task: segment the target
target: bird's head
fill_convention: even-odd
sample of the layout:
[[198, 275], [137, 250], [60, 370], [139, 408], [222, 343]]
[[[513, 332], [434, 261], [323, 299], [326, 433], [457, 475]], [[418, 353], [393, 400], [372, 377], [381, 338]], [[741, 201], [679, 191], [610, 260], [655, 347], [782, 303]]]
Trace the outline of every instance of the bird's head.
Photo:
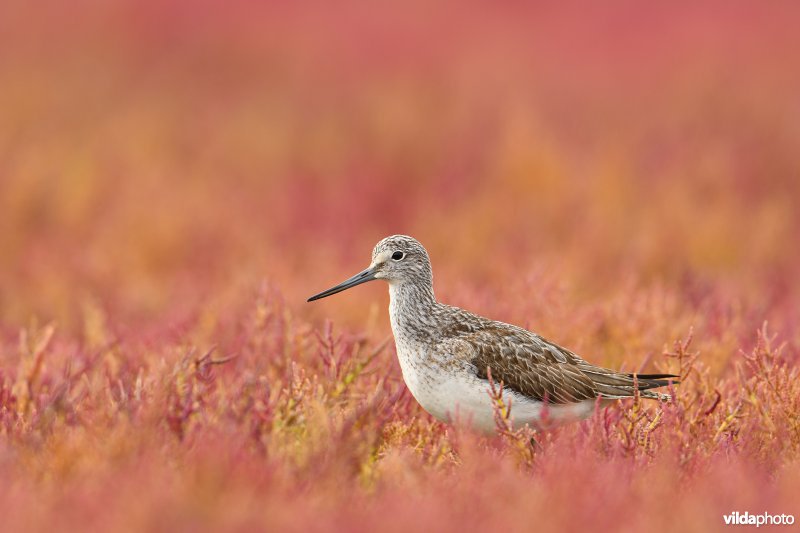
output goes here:
[[419, 241], [411, 237], [403, 235], [395, 235], [385, 238], [376, 244], [372, 253], [372, 260], [369, 267], [354, 276], [331, 288], [309, 298], [309, 302], [329, 296], [366, 282], [378, 279], [386, 280], [390, 285], [400, 285], [410, 283], [426, 287], [432, 285], [432, 274], [430, 260], [426, 250]]

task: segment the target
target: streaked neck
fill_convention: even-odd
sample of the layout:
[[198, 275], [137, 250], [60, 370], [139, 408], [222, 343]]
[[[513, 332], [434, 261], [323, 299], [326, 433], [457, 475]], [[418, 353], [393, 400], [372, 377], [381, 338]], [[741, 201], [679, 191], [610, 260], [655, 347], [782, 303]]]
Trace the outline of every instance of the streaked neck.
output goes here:
[[391, 325], [398, 351], [402, 347], [408, 348], [429, 343], [436, 326], [437, 304], [431, 287], [422, 287], [409, 284], [390, 285], [390, 302], [389, 311]]
[[401, 284], [390, 284], [390, 304], [389, 308], [391, 325], [396, 336], [412, 331], [418, 334], [429, 326], [435, 313], [436, 302], [432, 287], [408, 283]]
[[405, 306], [418, 307], [433, 306], [436, 302], [432, 286], [429, 284], [424, 285], [406, 282], [404, 283], [391, 283], [389, 286], [391, 305], [405, 307]]

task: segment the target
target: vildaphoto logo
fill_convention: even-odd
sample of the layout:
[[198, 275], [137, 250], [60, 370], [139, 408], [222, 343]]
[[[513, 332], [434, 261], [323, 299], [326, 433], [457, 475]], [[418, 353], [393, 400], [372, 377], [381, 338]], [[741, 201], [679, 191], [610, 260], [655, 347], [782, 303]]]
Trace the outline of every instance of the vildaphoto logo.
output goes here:
[[790, 514], [778, 514], [772, 515], [765, 512], [761, 514], [752, 514], [748, 512], [741, 513], [739, 512], [733, 512], [727, 515], [723, 515], [725, 525], [754, 525], [757, 527], [764, 525], [792, 525], [795, 521], [794, 516]]

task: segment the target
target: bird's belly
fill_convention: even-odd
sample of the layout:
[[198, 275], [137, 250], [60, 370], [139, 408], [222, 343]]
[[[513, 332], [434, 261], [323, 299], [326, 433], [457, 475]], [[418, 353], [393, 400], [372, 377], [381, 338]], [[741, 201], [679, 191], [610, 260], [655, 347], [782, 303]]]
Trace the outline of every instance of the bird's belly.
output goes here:
[[[417, 350], [403, 350], [398, 345], [398, 355], [405, 383], [416, 400], [428, 413], [445, 422], [466, 424], [487, 433], [496, 431], [495, 408], [488, 381], [479, 378], [467, 364], [441, 364]], [[503, 390], [503, 402], [511, 407], [511, 418], [514, 426], [529, 424], [536, 427], [547, 427], [589, 416], [594, 408], [594, 402], [588, 401], [565, 405], [547, 405], [542, 402], [532, 400], [510, 390]]]

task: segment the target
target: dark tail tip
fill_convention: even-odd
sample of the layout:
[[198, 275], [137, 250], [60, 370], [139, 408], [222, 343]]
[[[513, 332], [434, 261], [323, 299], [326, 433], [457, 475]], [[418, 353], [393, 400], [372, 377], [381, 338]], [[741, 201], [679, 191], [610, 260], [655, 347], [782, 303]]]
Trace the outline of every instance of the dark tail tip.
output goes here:
[[635, 378], [638, 381], [638, 390], [645, 390], [667, 386], [671, 383], [674, 385], [680, 384], [679, 376], [671, 374], [629, 374], [631, 378]]
[[679, 378], [679, 375], [667, 374], [642, 374], [637, 373], [633, 374], [629, 374], [632, 376], [636, 375], [640, 379], [666, 379]]

